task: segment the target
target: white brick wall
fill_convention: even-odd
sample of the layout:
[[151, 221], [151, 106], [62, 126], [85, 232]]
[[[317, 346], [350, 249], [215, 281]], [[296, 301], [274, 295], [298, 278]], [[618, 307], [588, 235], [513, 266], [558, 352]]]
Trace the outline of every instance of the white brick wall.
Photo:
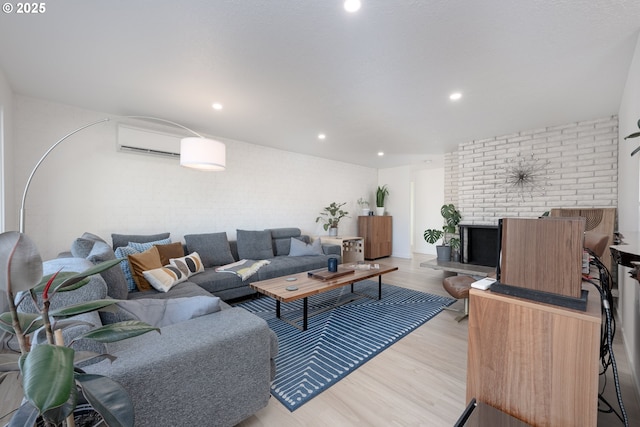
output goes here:
[[[445, 155], [445, 201], [456, 203], [463, 216], [463, 223], [495, 223], [500, 217], [536, 217], [552, 208], [561, 207], [617, 207], [617, 179], [618, 123], [616, 115], [605, 118], [525, 131], [507, 135], [460, 144], [458, 151]], [[545, 190], [526, 194], [523, 200], [514, 196], [514, 192], [508, 192], [506, 182], [506, 166], [519, 155], [526, 156], [532, 155], [542, 163], [542, 178], [537, 181]]]

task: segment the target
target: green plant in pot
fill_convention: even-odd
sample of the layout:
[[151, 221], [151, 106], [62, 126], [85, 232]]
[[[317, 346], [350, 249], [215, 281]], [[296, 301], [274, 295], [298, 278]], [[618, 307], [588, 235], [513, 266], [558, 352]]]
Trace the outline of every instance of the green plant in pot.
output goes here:
[[424, 231], [423, 237], [427, 243], [434, 244], [442, 238], [442, 245], [437, 245], [436, 248], [438, 261], [451, 261], [452, 248], [459, 249], [460, 245], [460, 239], [456, 235], [458, 225], [462, 217], [460, 213], [453, 204], [444, 204], [441, 208], [440, 212], [445, 221], [445, 223], [441, 229], [428, 229]]
[[376, 215], [380, 216], [384, 215], [384, 211], [385, 201], [386, 197], [389, 195], [389, 191], [386, 185], [378, 186], [376, 192]]
[[[61, 344], [55, 335], [61, 335], [61, 329], [80, 323], [69, 318], [76, 315], [102, 309], [118, 302], [111, 299], [96, 300], [50, 310], [51, 301], [59, 293], [78, 289], [89, 282], [88, 276], [102, 272], [119, 264], [121, 260], [106, 261], [80, 273], [60, 272], [43, 277], [42, 260], [34, 243], [25, 234], [13, 231], [0, 234], [0, 290], [6, 292], [10, 311], [0, 314], [0, 328], [16, 336], [20, 349], [20, 356], [14, 369], [20, 369], [25, 402], [14, 414], [9, 426], [33, 426], [38, 418], [48, 426], [61, 426], [72, 415], [81, 394], [110, 427], [134, 425], [133, 405], [126, 390], [108, 377], [86, 374], [74, 365], [98, 357], [114, 358], [109, 355], [77, 351]], [[87, 331], [73, 340], [92, 339], [105, 344], [140, 335], [158, 329], [140, 321], [128, 321], [100, 327]], [[21, 313], [17, 309], [23, 298], [31, 298], [40, 314]], [[46, 343], [30, 346], [28, 337], [41, 328], [45, 329]]]
[[348, 216], [348, 212], [342, 209], [346, 202], [340, 203], [332, 202], [329, 206], [325, 207], [320, 213], [320, 216], [317, 217], [315, 223], [323, 222], [323, 227], [325, 231], [329, 231], [329, 235], [334, 236], [338, 236], [338, 226], [341, 219]]

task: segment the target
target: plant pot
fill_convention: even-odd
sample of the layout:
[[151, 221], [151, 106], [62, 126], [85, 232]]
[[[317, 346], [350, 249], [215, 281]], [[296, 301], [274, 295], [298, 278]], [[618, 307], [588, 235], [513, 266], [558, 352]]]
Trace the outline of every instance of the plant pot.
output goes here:
[[338, 228], [336, 227], [332, 227], [328, 229], [329, 233], [329, 236], [337, 236], [338, 234]]
[[460, 251], [457, 249], [452, 249], [452, 251], [451, 260], [454, 262], [460, 262]]
[[451, 261], [451, 248], [452, 247], [448, 246], [438, 245], [440, 246], [436, 246], [437, 256], [437, 261], [444, 261], [448, 262]]
[[376, 207], [376, 215], [379, 216], [383, 216], [385, 211], [385, 208], [383, 207]]
[[370, 209], [368, 208], [362, 208], [362, 216], [368, 216], [370, 211]]

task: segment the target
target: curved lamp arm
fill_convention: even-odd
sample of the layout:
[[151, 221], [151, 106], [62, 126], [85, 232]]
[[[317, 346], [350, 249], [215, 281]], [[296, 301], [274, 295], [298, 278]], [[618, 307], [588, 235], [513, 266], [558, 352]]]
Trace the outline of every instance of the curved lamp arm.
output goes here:
[[109, 121], [109, 118], [106, 118], [83, 126], [71, 132], [64, 136], [51, 146], [43, 155], [36, 164], [29, 176], [26, 183], [22, 196], [20, 212], [20, 218], [19, 229], [20, 233], [24, 233], [25, 227], [25, 203], [30, 184], [37, 170], [49, 154], [61, 143], [71, 136], [89, 127]]
[[[198, 138], [184, 138], [181, 140], [180, 163], [183, 166], [203, 170], [216, 171], [220, 171], [225, 169], [226, 148], [224, 143], [206, 138], [191, 129], [170, 120], [147, 116], [123, 116], [127, 118], [150, 120], [167, 123], [190, 132]], [[61, 138], [48, 149], [38, 161], [28, 177], [23, 193], [21, 201], [19, 231], [24, 234], [25, 228], [25, 207], [26, 199], [31, 182], [37, 170], [51, 152], [60, 144], [71, 136], [85, 129], [98, 124], [107, 122], [111, 118], [105, 118], [98, 121], [90, 123], [74, 130]]]

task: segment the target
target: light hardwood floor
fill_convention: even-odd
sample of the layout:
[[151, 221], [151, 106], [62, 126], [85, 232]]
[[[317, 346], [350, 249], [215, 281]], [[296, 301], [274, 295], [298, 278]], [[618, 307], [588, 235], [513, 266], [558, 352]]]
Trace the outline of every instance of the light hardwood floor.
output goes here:
[[[450, 311], [444, 311], [393, 345], [327, 390], [295, 411], [290, 412], [272, 396], [267, 407], [241, 423], [240, 427], [276, 426], [280, 427], [311, 426], [452, 426], [467, 405], [465, 395], [467, 352], [467, 320], [458, 323], [453, 319], [458, 315]], [[385, 258], [379, 261], [400, 267], [398, 271], [383, 276], [383, 282], [439, 295], [449, 296], [442, 287], [443, 272], [420, 267], [420, 263], [433, 257], [422, 255], [414, 255], [413, 259]], [[621, 332], [617, 332], [614, 347], [614, 354], [617, 361], [624, 402], [631, 426], [640, 426], [640, 408], [633, 384], [626, 356], [621, 345]], [[604, 396], [618, 411], [612, 373], [609, 368]], [[599, 413], [598, 426], [614, 426], [623, 425], [614, 414]], [[452, 307], [461, 308], [463, 302], [458, 302]]]

